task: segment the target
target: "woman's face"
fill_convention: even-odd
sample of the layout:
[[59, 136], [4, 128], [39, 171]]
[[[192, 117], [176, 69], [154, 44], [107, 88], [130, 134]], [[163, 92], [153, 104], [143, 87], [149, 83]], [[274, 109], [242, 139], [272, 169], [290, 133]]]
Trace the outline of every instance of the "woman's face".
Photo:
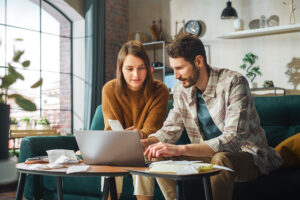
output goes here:
[[130, 90], [136, 91], [142, 88], [143, 86], [143, 84], [146, 78], [147, 72], [146, 67], [143, 60], [140, 58], [130, 54], [125, 57], [122, 68], [122, 72], [127, 85]]

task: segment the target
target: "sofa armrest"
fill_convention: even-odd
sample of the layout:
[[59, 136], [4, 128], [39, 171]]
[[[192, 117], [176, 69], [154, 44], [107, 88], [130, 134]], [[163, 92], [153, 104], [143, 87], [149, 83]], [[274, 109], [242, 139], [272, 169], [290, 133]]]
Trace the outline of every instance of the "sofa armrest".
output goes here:
[[74, 136], [34, 136], [30, 137], [27, 137], [23, 138], [21, 142], [20, 151], [19, 162], [25, 162], [26, 159], [31, 157], [47, 155], [46, 151], [52, 149], [63, 149], [78, 150], [78, 146]]

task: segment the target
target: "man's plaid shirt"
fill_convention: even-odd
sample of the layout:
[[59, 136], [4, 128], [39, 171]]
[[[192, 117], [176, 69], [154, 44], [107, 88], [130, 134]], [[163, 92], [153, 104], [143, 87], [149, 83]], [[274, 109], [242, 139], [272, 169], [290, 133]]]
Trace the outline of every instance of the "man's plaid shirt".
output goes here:
[[268, 145], [266, 138], [265, 133], [260, 124], [260, 120], [254, 104], [252, 95], [251, 95], [247, 80], [243, 76], [236, 72], [226, 69], [214, 68], [210, 67], [210, 74], [207, 87], [203, 94], [203, 98], [214, 122], [223, 134], [209, 140], [204, 140], [204, 134], [200, 127], [197, 114], [197, 102], [196, 88], [193, 86], [189, 88], [184, 88], [180, 82], [175, 86], [173, 95], [174, 101], [174, 107], [170, 111], [166, 120], [162, 128], [158, 131], [150, 136], [154, 136], [163, 142], [175, 144], [180, 137], [185, 127], [191, 143], [195, 144], [205, 142], [216, 152], [235, 152], [242, 151], [252, 153], [255, 164], [258, 166], [261, 172], [266, 174], [282, 165], [282, 160], [278, 153], [273, 148]]

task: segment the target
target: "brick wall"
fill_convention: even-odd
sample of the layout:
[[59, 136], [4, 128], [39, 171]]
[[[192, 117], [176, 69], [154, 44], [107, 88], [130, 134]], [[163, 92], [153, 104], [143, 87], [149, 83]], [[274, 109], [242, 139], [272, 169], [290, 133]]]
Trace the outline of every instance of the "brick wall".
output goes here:
[[[59, 99], [60, 97], [60, 109], [58, 119], [58, 124], [61, 134], [71, 133], [71, 130], [71, 88], [70, 69], [71, 62], [70, 57], [71, 51], [70, 46], [70, 42], [71, 42], [70, 38], [61, 37], [60, 40], [60, 71], [65, 73], [61, 73], [60, 76]], [[70, 35], [70, 25], [69, 23], [65, 24], [61, 23], [60, 26], [60, 34], [63, 35]]]
[[106, 13], [105, 15], [106, 19], [105, 28], [105, 43], [106, 41], [105, 48], [105, 76], [104, 80], [106, 82], [116, 77], [116, 65], [118, 52], [123, 43], [125, 43], [128, 39], [128, 0], [106, 0]]

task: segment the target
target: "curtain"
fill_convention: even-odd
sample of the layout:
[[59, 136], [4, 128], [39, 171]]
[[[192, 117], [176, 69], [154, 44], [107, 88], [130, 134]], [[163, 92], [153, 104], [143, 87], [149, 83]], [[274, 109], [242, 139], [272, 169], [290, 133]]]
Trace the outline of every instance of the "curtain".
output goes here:
[[101, 91], [104, 84], [105, 45], [105, 0], [86, 0], [85, 26], [86, 42], [86, 56], [86, 65], [85, 78], [86, 82], [84, 96], [85, 94], [84, 117], [84, 129], [89, 129], [93, 116], [98, 105], [100, 105], [102, 97]]

